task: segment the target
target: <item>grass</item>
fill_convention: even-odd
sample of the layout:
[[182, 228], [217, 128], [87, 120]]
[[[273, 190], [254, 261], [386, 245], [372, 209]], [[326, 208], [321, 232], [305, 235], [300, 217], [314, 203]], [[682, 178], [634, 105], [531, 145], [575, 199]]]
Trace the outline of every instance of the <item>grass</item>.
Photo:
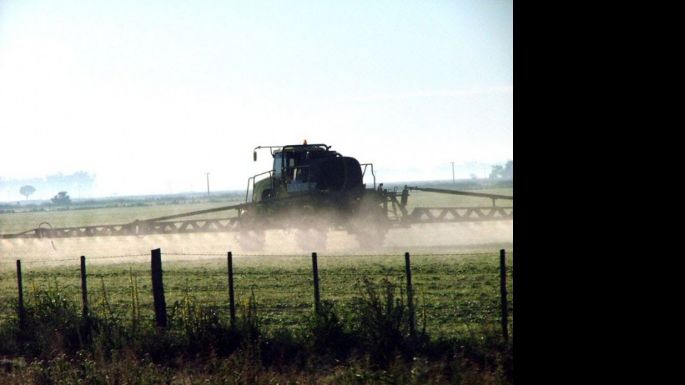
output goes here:
[[[14, 357], [2, 363], [8, 368], [0, 373], [0, 383], [53, 383], [335, 383], [348, 384], [371, 383], [511, 383], [511, 345], [502, 343], [496, 321], [498, 308], [497, 261], [496, 255], [417, 255], [412, 258], [417, 305], [417, 335], [409, 334], [402, 256], [319, 257], [322, 309], [318, 315], [312, 311], [312, 289], [309, 257], [234, 257], [239, 322], [233, 330], [228, 323], [225, 260], [164, 263], [165, 281], [170, 328], [166, 331], [153, 328], [148, 264], [88, 265], [91, 318], [81, 318], [77, 264], [55, 268], [25, 268], [27, 321], [23, 331], [18, 329], [12, 306], [2, 308], [0, 324], [0, 356]], [[11, 270], [2, 272], [1, 303], [16, 303]]]
[[[169, 248], [162, 242], [165, 293], [171, 327], [165, 332], [154, 329], [149, 256], [96, 259], [105, 256], [140, 253], [130, 238], [113, 241], [82, 239], [54, 241], [32, 240], [3, 243], [0, 274], [0, 384], [92, 383], [257, 384], [287, 383], [346, 384], [511, 383], [512, 346], [499, 340], [499, 282], [497, 253], [449, 255], [411, 254], [419, 336], [408, 336], [403, 255], [318, 256], [323, 313], [314, 316], [310, 255], [234, 256], [235, 286], [239, 322], [235, 331], [228, 324], [228, 295], [225, 256], [212, 254], [206, 242], [229, 246], [223, 235], [172, 236], [167, 241], [180, 253], [199, 249], [203, 255], [164, 254]], [[111, 208], [103, 207], [74, 210], [0, 213], [0, 233], [27, 230], [46, 220], [56, 227], [117, 223], [232, 204], [224, 201]], [[412, 192], [409, 206], [491, 205], [490, 200]], [[21, 258], [29, 330], [19, 331], [16, 314], [17, 294], [14, 258]], [[82, 254], [88, 255], [88, 287], [91, 318], [82, 319], [78, 256]], [[160, 245], [161, 237], [144, 237], [144, 245]], [[511, 307], [513, 303], [511, 267], [508, 281]], [[512, 188], [487, 190], [509, 195]], [[507, 264], [512, 267], [513, 253], [509, 253]], [[52, 267], [41, 263], [41, 259], [51, 260]]]
[[[151, 202], [147, 200], [139, 200], [140, 205], [135, 205], [136, 201], [128, 202], [129, 206], [123, 206], [91, 207], [87, 205], [80, 209], [78, 205], [74, 205], [71, 210], [48, 208], [44, 211], [24, 211], [0, 213], [0, 234], [11, 234], [35, 228], [42, 222], [47, 222], [54, 227], [62, 227], [85, 226], [109, 224], [123, 224], [145, 219], [242, 203], [245, 197], [233, 195], [215, 199], [211, 202], [174, 203], [174, 201]], [[448, 207], [492, 206], [492, 201], [487, 198], [481, 198], [440, 194], [418, 191], [411, 191], [408, 203], [408, 210], [418, 207]], [[234, 210], [206, 214], [192, 218], [199, 219], [222, 218], [235, 216]], [[478, 192], [513, 195], [513, 187], [478, 189]], [[514, 202], [506, 200], [498, 201], [498, 205], [510, 206]], [[450, 186], [438, 186], [444, 188], [450, 188]]]
[[[47, 222], [54, 227], [67, 227], [112, 224], [123, 224], [132, 222], [137, 219], [146, 219], [230, 205], [241, 203], [245, 199], [226, 199], [219, 202], [198, 202], [183, 204], [164, 203], [160, 204], [147, 204], [139, 206], [116, 207], [118, 206], [60, 210], [46, 209], [46, 211], [31, 211], [8, 213], [0, 213], [0, 233], [14, 233], [36, 228], [41, 222]], [[233, 210], [205, 215], [204, 218], [219, 218], [233, 216]]]
[[[415, 207], [480, 207], [492, 207], [492, 200], [488, 198], [452, 195], [421, 191], [410, 191], [410, 195], [408, 201], [408, 210], [412, 210]], [[509, 196], [513, 196], [513, 188], [494, 188], [490, 189], [480, 189], [475, 191], [479, 193], [494, 194]], [[513, 206], [513, 201], [509, 200], [497, 200], [497, 206]], [[446, 189], [451, 188], [447, 186], [441, 188]]]
[[[463, 336], [487, 323], [496, 323], [499, 316], [499, 276], [497, 253], [469, 255], [412, 255], [413, 281], [419, 319], [425, 315], [426, 330], [435, 336]], [[311, 311], [313, 304], [313, 288], [311, 272], [311, 258], [307, 256], [292, 256], [249, 257], [234, 256], [234, 282], [237, 303], [246, 299], [254, 293], [258, 302], [264, 328], [298, 327], [301, 316]], [[344, 314], [350, 301], [363, 290], [361, 278], [384, 279], [404, 288], [404, 259], [402, 255], [382, 256], [318, 256], [321, 298], [340, 304], [339, 310]], [[110, 309], [120, 317], [131, 317], [132, 291], [136, 290], [140, 316], [144, 319], [152, 319], [153, 313], [149, 263], [125, 263], [102, 265], [88, 263], [89, 303], [102, 305], [106, 299]], [[181, 299], [190, 292], [199, 303], [214, 308], [223, 317], [227, 317], [228, 292], [225, 257], [203, 261], [175, 260], [163, 261], [165, 294], [168, 306]], [[80, 303], [79, 260], [74, 258], [69, 266], [47, 267], [29, 263], [23, 266], [24, 289], [27, 296], [43, 288], [50, 288], [58, 291], [75, 302]], [[12, 303], [16, 300], [16, 284], [14, 269], [6, 267], [0, 274], [0, 314], [6, 316], [13, 313]], [[510, 254], [508, 260], [510, 266], [514, 256]]]

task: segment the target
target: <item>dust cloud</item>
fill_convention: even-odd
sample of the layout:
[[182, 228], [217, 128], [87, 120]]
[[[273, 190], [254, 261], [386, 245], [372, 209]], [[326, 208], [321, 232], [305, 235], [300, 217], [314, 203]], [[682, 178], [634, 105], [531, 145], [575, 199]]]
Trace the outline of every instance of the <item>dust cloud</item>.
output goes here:
[[[237, 257], [252, 255], [270, 256], [287, 255], [307, 255], [315, 250], [320, 255], [365, 255], [402, 253], [406, 251], [414, 253], [437, 253], [489, 251], [513, 247], [513, 221], [494, 221], [413, 225], [406, 228], [390, 228], [385, 235], [383, 242], [370, 247], [362, 244], [358, 235], [341, 229], [323, 231], [315, 230], [321, 223], [312, 223], [308, 229], [297, 229], [286, 226], [282, 229], [241, 233], [227, 232], [133, 236], [84, 237], [43, 239], [0, 239], [0, 270], [13, 269], [16, 259], [45, 266], [72, 263], [84, 254], [88, 259], [88, 263], [105, 264], [120, 263], [149, 262], [150, 250], [160, 248], [165, 260], [198, 260], [223, 258], [229, 250]], [[364, 230], [371, 232], [377, 230], [371, 225]], [[373, 233], [371, 238], [376, 237], [379, 233]]]

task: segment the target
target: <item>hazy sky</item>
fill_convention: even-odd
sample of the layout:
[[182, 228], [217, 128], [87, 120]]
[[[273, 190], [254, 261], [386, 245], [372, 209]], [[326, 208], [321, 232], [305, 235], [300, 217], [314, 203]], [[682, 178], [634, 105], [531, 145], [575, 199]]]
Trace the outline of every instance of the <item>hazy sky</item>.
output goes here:
[[256, 164], [251, 160], [254, 146], [324, 142], [362, 162], [374, 162], [380, 181], [451, 178], [450, 162], [502, 163], [513, 158], [513, 84], [512, 1], [489, 0], [447, 1], [200, 1], [0, 0], [0, 177], [15, 178], [84, 170], [96, 174], [99, 194], [162, 193], [205, 188], [205, 172], [209, 172], [213, 189], [245, 188], [247, 177], [270, 168], [270, 158], [265, 151]]

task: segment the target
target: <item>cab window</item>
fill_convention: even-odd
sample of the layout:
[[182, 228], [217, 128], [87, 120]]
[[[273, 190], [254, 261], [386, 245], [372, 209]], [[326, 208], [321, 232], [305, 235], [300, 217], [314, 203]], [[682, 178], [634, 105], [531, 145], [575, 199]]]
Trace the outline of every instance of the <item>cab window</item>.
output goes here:
[[283, 158], [282, 153], [277, 153], [274, 159], [274, 177], [279, 178], [283, 177], [282, 176], [282, 160]]

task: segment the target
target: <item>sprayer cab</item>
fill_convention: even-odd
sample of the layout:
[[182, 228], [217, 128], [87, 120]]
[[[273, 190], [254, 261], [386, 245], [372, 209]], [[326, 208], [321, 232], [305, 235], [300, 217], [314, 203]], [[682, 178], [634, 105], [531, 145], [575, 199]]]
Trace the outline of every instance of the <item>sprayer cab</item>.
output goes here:
[[352, 199], [358, 199], [364, 189], [361, 165], [355, 158], [343, 156], [336, 151], [330, 150], [330, 146], [323, 144], [309, 144], [289, 145], [280, 147], [270, 146], [260, 146], [256, 148], [254, 157], [256, 160], [256, 150], [262, 148], [269, 148], [273, 159], [273, 166], [268, 177], [254, 183], [252, 202], [265, 201], [297, 195], [309, 195], [313, 198], [327, 197], [328, 199], [342, 202]]

